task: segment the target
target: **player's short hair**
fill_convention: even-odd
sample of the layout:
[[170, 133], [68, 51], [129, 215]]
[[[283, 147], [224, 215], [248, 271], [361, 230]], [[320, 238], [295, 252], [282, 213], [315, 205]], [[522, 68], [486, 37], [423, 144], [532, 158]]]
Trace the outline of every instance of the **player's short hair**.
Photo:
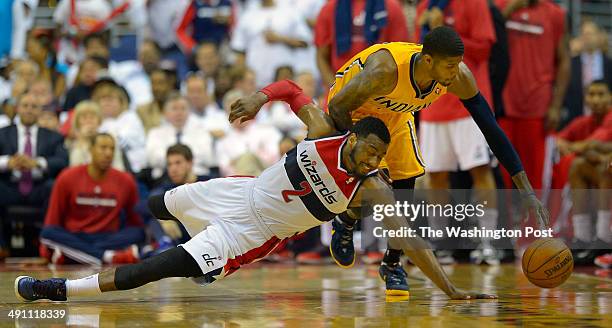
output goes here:
[[606, 86], [607, 89], [610, 90], [609, 86], [607, 81], [602, 79], [598, 79], [591, 81], [587, 86], [587, 88], [593, 85], [601, 85], [599, 84]]
[[115, 139], [111, 134], [104, 132], [99, 132], [90, 137], [90, 145], [91, 147], [95, 146], [99, 138], [106, 137], [111, 138], [113, 141], [113, 143], [116, 143]]
[[452, 28], [445, 26], [441, 26], [430, 31], [424, 38], [422, 52], [424, 54], [428, 54], [432, 56], [453, 57], [462, 56], [464, 53], [464, 45], [458, 33]]
[[391, 139], [389, 131], [383, 121], [375, 117], [369, 116], [360, 120], [351, 128], [351, 132], [355, 133], [358, 137], [367, 138], [371, 134], [373, 134], [380, 138], [384, 143], [389, 144]]
[[186, 161], [193, 161], [193, 154], [191, 150], [187, 145], [181, 144], [176, 144], [171, 146], [167, 149], [166, 156], [167, 159], [170, 155], [180, 155], [184, 157]]

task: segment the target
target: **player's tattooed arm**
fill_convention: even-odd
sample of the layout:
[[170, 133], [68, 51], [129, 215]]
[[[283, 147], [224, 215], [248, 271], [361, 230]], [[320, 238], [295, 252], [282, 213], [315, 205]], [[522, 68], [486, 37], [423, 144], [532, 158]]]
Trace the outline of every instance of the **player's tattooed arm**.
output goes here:
[[347, 130], [352, 126], [352, 122], [350, 113], [358, 108], [367, 101], [371, 97], [389, 94], [394, 90], [397, 84], [398, 76], [398, 68], [390, 52], [382, 49], [369, 56], [362, 71], [349, 81], [347, 85], [343, 87], [341, 91], [332, 98], [329, 103], [329, 112], [338, 130], [343, 131]]
[[[421, 237], [415, 237], [401, 238], [397, 237], [388, 239], [389, 245], [394, 249], [402, 249], [410, 259], [429, 279], [452, 299], [460, 299], [497, 298], [493, 295], [465, 292], [460, 290], [454, 286], [447, 275], [444, 271], [427, 243]], [[364, 202], [374, 205], [391, 205], [395, 207], [396, 201], [392, 190], [387, 183], [382, 180], [379, 176], [374, 176], [365, 180], [362, 185], [355, 200], [360, 203]], [[407, 219], [401, 216], [393, 215], [383, 217], [383, 224], [386, 230], [398, 230], [410, 227]], [[360, 204], [353, 203], [358, 207]]]

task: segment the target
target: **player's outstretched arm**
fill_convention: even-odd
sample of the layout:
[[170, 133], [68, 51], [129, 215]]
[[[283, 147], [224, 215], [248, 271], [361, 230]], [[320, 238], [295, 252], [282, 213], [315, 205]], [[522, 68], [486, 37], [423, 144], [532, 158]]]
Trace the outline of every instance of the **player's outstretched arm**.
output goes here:
[[448, 89], [448, 91], [458, 96], [482, 132], [488, 144], [493, 152], [500, 162], [510, 174], [514, 183], [524, 197], [526, 205], [533, 210], [541, 228], [549, 227], [549, 215], [548, 211], [537, 198], [524, 170], [522, 163], [512, 144], [497, 123], [492, 111], [484, 97], [480, 93], [473, 75], [467, 66], [462, 62], [459, 67], [459, 73], [456, 79]]
[[[384, 95], [391, 93], [397, 85], [398, 75], [398, 68], [390, 52], [384, 49], [376, 52], [368, 57], [362, 71], [349, 81], [347, 85], [329, 101], [329, 112], [338, 130], [344, 131], [350, 129], [352, 122], [350, 113], [358, 108], [373, 96]], [[355, 63], [355, 65], [361, 65], [361, 63]]]
[[229, 118], [230, 122], [237, 120], [241, 122], [249, 120], [254, 118], [264, 104], [270, 101], [283, 101], [290, 105], [292, 111], [308, 126], [308, 138], [320, 138], [336, 134], [338, 132], [335, 127], [330, 117], [322, 110], [313, 103], [311, 98], [304, 95], [301, 88], [291, 80], [283, 80], [269, 85], [252, 95], [244, 97], [234, 102], [231, 106]]
[[[497, 296], [484, 294], [465, 292], [456, 288], [452, 283], [440, 265], [426, 241], [419, 237], [407, 238], [389, 238], [389, 245], [394, 249], [402, 249], [410, 259], [429, 279], [452, 299], [492, 299]], [[391, 205], [395, 206], [395, 198], [392, 190], [387, 183], [382, 180], [379, 176], [373, 176], [364, 181], [359, 193], [355, 199], [357, 203], [366, 200], [372, 204]], [[384, 217], [383, 222], [385, 229], [396, 230], [409, 227], [408, 221], [403, 217], [395, 216]]]

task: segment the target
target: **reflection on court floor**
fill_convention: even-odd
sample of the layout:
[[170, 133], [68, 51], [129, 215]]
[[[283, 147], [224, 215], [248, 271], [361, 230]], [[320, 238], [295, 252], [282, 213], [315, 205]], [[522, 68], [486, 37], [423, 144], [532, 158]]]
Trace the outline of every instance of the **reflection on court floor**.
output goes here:
[[[94, 269], [79, 267], [64, 267], [56, 271], [43, 266], [33, 268], [3, 267], [0, 273], [0, 327], [61, 327], [65, 326], [92, 327], [156, 327], [160, 326], [183, 327], [368, 327], [505, 327], [509, 326], [612, 327], [612, 280], [584, 274], [576, 273], [561, 287], [553, 290], [544, 290], [531, 285], [521, 273], [520, 266], [506, 265], [495, 267], [460, 265], [445, 268], [458, 287], [498, 294], [499, 300], [469, 301], [451, 301], [414, 267], [408, 267], [412, 294], [409, 299], [385, 298], [383, 284], [378, 277], [376, 266], [360, 266], [346, 270], [331, 266], [302, 266], [258, 264], [240, 270], [231, 276], [208, 287], [200, 287], [187, 279], [173, 278], [150, 284], [136, 290], [104, 294], [98, 298], [79, 298], [69, 303], [18, 303], [13, 294], [13, 282], [15, 277], [22, 274], [32, 274], [40, 279], [54, 276], [78, 277], [93, 273]], [[66, 310], [64, 319], [13, 319], [7, 316], [10, 310], [39, 310], [43, 309]]]

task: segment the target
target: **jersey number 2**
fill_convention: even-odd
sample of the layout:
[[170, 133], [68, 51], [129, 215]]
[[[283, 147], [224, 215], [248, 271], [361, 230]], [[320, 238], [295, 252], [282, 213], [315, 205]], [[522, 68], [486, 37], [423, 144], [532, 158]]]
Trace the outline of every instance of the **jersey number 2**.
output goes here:
[[294, 200], [289, 197], [291, 196], [297, 196], [299, 197], [304, 196], [312, 192], [312, 189], [310, 185], [307, 181], [302, 181], [299, 186], [303, 189], [297, 190], [283, 190], [282, 193], [283, 198], [286, 203], [288, 203]]

